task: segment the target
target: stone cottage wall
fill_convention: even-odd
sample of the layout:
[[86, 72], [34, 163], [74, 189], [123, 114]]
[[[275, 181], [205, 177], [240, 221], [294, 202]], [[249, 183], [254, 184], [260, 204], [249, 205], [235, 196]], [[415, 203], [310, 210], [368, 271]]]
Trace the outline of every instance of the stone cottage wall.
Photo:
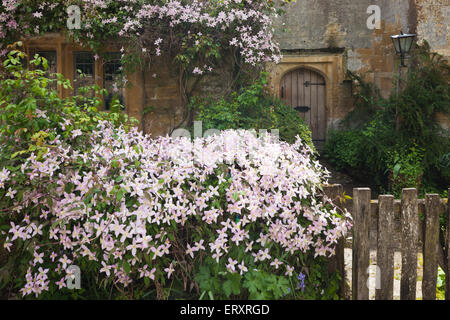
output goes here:
[[[393, 83], [399, 60], [395, 54], [390, 36], [401, 31], [417, 33], [419, 41], [427, 40], [434, 50], [448, 57], [450, 51], [449, 44], [450, 8], [448, 0], [299, 0], [290, 6], [285, 14], [275, 19], [276, 36], [285, 56], [279, 65], [265, 65], [270, 74], [270, 87], [275, 95], [279, 94], [280, 81], [285, 73], [303, 67], [320, 73], [326, 81], [326, 117], [327, 129], [338, 127], [339, 123], [352, 108], [352, 83], [346, 79], [347, 70], [366, 74], [366, 80], [372, 81], [380, 88], [383, 95], [387, 97], [393, 89]], [[183, 101], [180, 92], [178, 74], [169, 60], [162, 58], [153, 61], [148, 71], [138, 71], [127, 76], [133, 85], [125, 91], [125, 101], [128, 114], [140, 120], [140, 128], [153, 135], [165, 135], [178, 125], [183, 117]], [[57, 72], [64, 74], [69, 79], [73, 77], [73, 50], [87, 50], [67, 42], [60, 34], [54, 34], [28, 41], [29, 46], [47, 50], [56, 50], [58, 54]], [[197, 94], [219, 96], [230, 89], [233, 69], [230, 61], [225, 61], [223, 66], [204, 78], [198, 87]], [[370, 30], [367, 26], [367, 20], [371, 14], [367, 12], [368, 7], [375, 4], [381, 8], [381, 21], [379, 29]], [[441, 121], [444, 127], [449, 127], [448, 117], [442, 116]], [[59, 87], [60, 95], [64, 96], [71, 93]], [[111, 51], [119, 51], [112, 44]], [[96, 83], [101, 84], [101, 80], [96, 79]]]
[[[286, 65], [311, 68], [318, 71], [327, 69], [328, 85], [332, 86], [333, 100], [327, 103], [327, 122], [329, 128], [336, 127], [339, 122], [353, 107], [350, 100], [351, 86], [344, 81], [347, 70], [364, 74], [367, 80], [375, 83], [381, 90], [382, 95], [387, 98], [394, 88], [394, 77], [398, 70], [399, 59], [395, 54], [390, 36], [399, 33], [417, 33], [419, 42], [425, 39], [430, 43], [432, 49], [446, 56], [449, 56], [449, 38], [450, 12], [448, 0], [335, 0], [331, 1], [319, 0], [299, 0], [287, 8], [286, 14], [275, 19], [277, 39], [284, 51], [285, 58], [280, 65], [270, 67], [273, 80], [272, 87], [276, 95], [280, 73], [287, 69]], [[381, 21], [379, 29], [368, 29], [367, 21], [371, 14], [366, 11], [372, 4], [381, 8]], [[342, 63], [329, 68], [324, 61], [337, 55], [342, 56]], [[448, 119], [442, 118], [443, 125], [448, 126]]]

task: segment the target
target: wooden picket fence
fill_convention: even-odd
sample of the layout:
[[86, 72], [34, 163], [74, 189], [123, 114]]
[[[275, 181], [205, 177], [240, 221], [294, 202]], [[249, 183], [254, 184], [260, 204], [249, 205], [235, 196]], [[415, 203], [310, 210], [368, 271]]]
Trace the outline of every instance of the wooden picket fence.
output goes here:
[[[442, 268], [446, 274], [445, 300], [450, 300], [450, 212], [449, 199], [442, 199], [436, 194], [427, 194], [424, 199], [418, 199], [416, 189], [412, 188], [402, 190], [401, 200], [395, 200], [392, 195], [381, 195], [375, 200], [371, 200], [371, 190], [367, 188], [354, 188], [352, 200], [347, 200], [345, 204], [342, 197], [343, 189], [341, 185], [331, 185], [325, 187], [325, 192], [335, 205], [348, 208], [353, 217], [352, 258], [352, 300], [369, 300], [368, 275], [370, 252], [369, 232], [371, 219], [376, 223], [377, 280], [380, 285], [375, 291], [375, 300], [393, 300], [394, 268], [394, 249], [400, 245], [402, 260], [400, 287], [400, 300], [415, 300], [417, 284], [417, 255], [420, 250], [423, 255], [422, 300], [436, 300], [438, 265]], [[338, 270], [343, 276], [345, 272], [344, 263], [344, 252], [345, 238], [339, 242], [336, 252], [336, 256], [331, 260], [329, 267], [330, 271]], [[340, 287], [340, 297], [348, 297], [344, 275]], [[445, 214], [447, 223], [444, 230], [440, 230], [440, 214]], [[401, 243], [394, 239], [397, 231]], [[400, 220], [400, 228], [396, 230], [395, 225]], [[439, 243], [443, 238], [445, 242], [445, 248]], [[418, 216], [423, 215], [424, 219]]]

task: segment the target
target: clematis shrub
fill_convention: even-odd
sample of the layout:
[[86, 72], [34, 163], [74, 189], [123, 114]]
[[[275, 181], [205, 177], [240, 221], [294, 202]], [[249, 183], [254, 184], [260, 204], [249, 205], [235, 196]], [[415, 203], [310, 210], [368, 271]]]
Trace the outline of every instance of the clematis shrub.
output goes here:
[[[336, 242], [350, 230], [351, 223], [348, 213], [338, 211], [324, 195], [321, 188], [326, 172], [312, 157], [312, 149], [299, 138], [292, 144], [275, 140], [271, 135], [258, 137], [250, 130], [227, 130], [217, 135], [197, 139], [164, 137], [152, 138], [129, 126], [92, 110], [86, 110], [87, 119], [76, 113], [70, 115], [62, 104], [59, 114], [51, 100], [59, 102], [53, 92], [44, 92], [45, 76], [21, 70], [14, 57], [17, 53], [10, 53], [5, 65], [11, 72], [8, 79], [2, 78], [1, 100], [0, 199], [0, 226], [3, 255], [0, 273], [2, 295], [29, 298], [85, 298], [162, 299], [188, 298], [241, 299], [335, 299], [339, 274], [328, 274], [326, 261], [334, 253]], [[81, 269], [81, 290], [71, 289], [66, 285], [72, 279], [71, 264]], [[23, 95], [11, 93], [25, 83], [30, 87]], [[74, 102], [67, 109], [85, 110]], [[9, 116], [19, 111], [23, 113], [23, 118]], [[20, 108], [28, 105], [27, 113]], [[19, 125], [27, 130], [15, 129]]]

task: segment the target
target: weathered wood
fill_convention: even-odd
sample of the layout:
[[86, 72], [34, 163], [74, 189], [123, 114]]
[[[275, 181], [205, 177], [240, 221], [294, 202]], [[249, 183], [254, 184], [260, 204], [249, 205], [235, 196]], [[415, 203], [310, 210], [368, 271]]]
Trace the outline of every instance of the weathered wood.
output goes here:
[[[304, 105], [307, 106], [311, 107], [311, 86], [310, 86], [306, 88], [305, 89]], [[308, 69], [302, 69], [302, 70], [304, 74], [304, 80], [307, 81], [311, 82], [312, 78], [311, 79], [312, 76], [311, 71]], [[309, 111], [305, 113], [305, 120], [310, 127], [311, 125], [311, 108]], [[314, 135], [312, 132], [312, 136]]]
[[[318, 86], [314, 85], [312, 85], [311, 87], [310, 85], [311, 101], [311, 105], [310, 103], [311, 111], [311, 119], [310, 126], [312, 133], [312, 140], [316, 140], [320, 139], [318, 130]], [[311, 82], [314, 83], [318, 83], [319, 79], [318, 74], [311, 72]]]
[[291, 104], [295, 109], [295, 107], [300, 105], [299, 103], [299, 99], [300, 97], [298, 93], [299, 86], [298, 83], [299, 74], [298, 70], [291, 72], [290, 75], [292, 79], [291, 82], [292, 100]]
[[[333, 273], [337, 271], [341, 276], [339, 291], [338, 293], [341, 298], [345, 298], [347, 294], [347, 290], [345, 270], [344, 251], [345, 245], [345, 238], [340, 238], [336, 246], [335, 255], [330, 259], [329, 266], [329, 274]], [[338, 184], [332, 185], [324, 186], [324, 193], [328, 196], [335, 206], [342, 209], [342, 204], [343, 186]]]
[[423, 300], [436, 300], [437, 270], [438, 272], [438, 255], [437, 255], [439, 243], [439, 219], [440, 199], [438, 194], [427, 194], [425, 201], [425, 222], [424, 224], [425, 228], [423, 248], [423, 273], [422, 292]]
[[400, 290], [400, 300], [416, 300], [417, 264], [418, 236], [418, 215], [417, 192], [415, 188], [402, 189], [401, 208], [402, 242], [402, 270]]
[[[294, 108], [301, 106], [310, 108], [307, 111], [298, 113], [310, 127], [313, 140], [321, 140], [325, 139], [326, 133], [326, 82], [324, 77], [317, 72], [303, 68], [293, 70], [284, 75], [280, 82], [280, 96], [283, 101]], [[305, 85], [306, 81], [310, 83], [309, 85]]]
[[352, 254], [353, 258], [352, 263], [352, 294], [353, 300], [369, 300], [368, 275], [368, 271], [370, 254], [369, 247], [369, 232], [370, 210], [370, 202], [371, 192], [369, 188], [355, 188], [353, 191], [353, 216], [354, 220], [353, 233], [353, 249]]
[[[446, 257], [443, 251], [442, 247], [438, 247], [438, 263], [440, 267], [445, 271], [447, 267], [445, 256]], [[394, 199], [394, 215], [395, 219], [399, 219], [401, 216], [401, 200]], [[378, 214], [379, 200], [371, 200], [371, 214], [378, 219]], [[423, 243], [424, 236], [424, 232], [420, 232], [426, 230], [423, 224], [422, 219], [419, 219], [418, 229], [419, 233], [419, 243]], [[425, 199], [417, 199], [418, 207], [418, 212], [420, 213], [425, 214]], [[447, 199], [439, 199], [439, 212], [443, 212], [446, 210], [446, 206], [444, 203]]]
[[[392, 236], [396, 230], [394, 221], [401, 221], [402, 265], [402, 272], [400, 296], [402, 300], [416, 299], [417, 275], [417, 256], [420, 240], [423, 244], [424, 256], [424, 276], [422, 285], [423, 299], [435, 299], [436, 282], [438, 265], [450, 276], [450, 210], [449, 199], [441, 199], [436, 195], [427, 195], [425, 199], [417, 199], [417, 189], [404, 189], [402, 193], [402, 200], [394, 200], [392, 196], [380, 196], [378, 200], [370, 200], [370, 189], [357, 187], [354, 191], [353, 199], [349, 201], [352, 207], [353, 223], [353, 266], [352, 275], [353, 299], [368, 299], [367, 274], [369, 263], [369, 228], [370, 214], [376, 217], [378, 226], [377, 243], [377, 262], [380, 272], [381, 288], [376, 290], [376, 299], [392, 299], [393, 277], [393, 252], [396, 245]], [[439, 241], [439, 215], [442, 211], [447, 213], [447, 227], [445, 239], [445, 247], [443, 251]], [[331, 195], [343, 193], [334, 184], [328, 196], [337, 201], [339, 197]], [[450, 301], [450, 277], [446, 276], [446, 299]], [[424, 214], [426, 220], [422, 223], [419, 218], [419, 212]], [[436, 250], [431, 249], [434, 242]], [[419, 233], [419, 229], [424, 231]]]
[[450, 187], [448, 190], [447, 212], [446, 238], [446, 267], [444, 270], [446, 273], [446, 290], [445, 294], [446, 300], [450, 300]]
[[380, 276], [380, 288], [376, 290], [376, 300], [393, 300], [394, 261], [394, 247], [392, 235], [394, 232], [394, 197], [391, 195], [380, 195], [378, 201], [379, 205], [378, 220], [377, 249], [377, 265], [379, 268], [379, 275], [377, 272], [377, 276]]
[[[326, 86], [318, 86], [318, 139], [321, 140], [325, 140], [326, 136]], [[325, 82], [325, 79], [321, 76], [319, 80]]]
[[[300, 69], [298, 75], [298, 85], [297, 83], [298, 88], [299, 100], [298, 99], [299, 106], [303, 106], [307, 105], [305, 102], [305, 90], [308, 89], [304, 87], [305, 78], [305, 74], [304, 69]], [[304, 113], [300, 113], [300, 114], [305, 121], [306, 121], [306, 114]]]
[[[378, 210], [378, 206], [379, 200], [377, 199], [373, 199], [375, 200], [371, 200], [371, 209], [373, 212], [373, 213], [377, 214]], [[424, 212], [425, 208], [425, 199], [417, 199], [418, 208], [419, 212]], [[395, 199], [394, 202], [394, 212], [399, 214], [401, 209], [401, 200]], [[349, 200], [350, 202], [353, 200]]]

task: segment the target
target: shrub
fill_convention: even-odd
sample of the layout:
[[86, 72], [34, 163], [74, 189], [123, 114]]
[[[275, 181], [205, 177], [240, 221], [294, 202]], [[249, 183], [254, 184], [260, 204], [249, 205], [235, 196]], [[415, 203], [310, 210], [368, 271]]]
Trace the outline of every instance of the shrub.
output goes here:
[[[9, 162], [14, 162], [17, 156], [29, 154], [35, 151], [40, 151], [39, 155], [46, 150], [45, 143], [47, 139], [54, 139], [56, 133], [61, 134], [62, 138], [67, 138], [74, 134], [74, 129], [80, 136], [95, 129], [99, 120], [107, 120], [117, 125], [122, 124], [129, 126], [134, 124], [136, 120], [129, 120], [125, 114], [118, 112], [123, 108], [116, 103], [112, 104], [112, 112], [100, 112], [96, 110], [102, 103], [100, 97], [106, 94], [106, 90], [101, 90], [97, 85], [79, 88], [79, 95], [74, 95], [62, 100], [54, 89], [56, 83], [66, 89], [71, 89], [70, 81], [65, 79], [59, 74], [46, 75], [46, 70], [48, 66], [46, 59], [37, 55], [28, 59], [29, 69], [24, 70], [22, 64], [26, 62], [28, 58], [20, 49], [22, 43], [18, 42], [12, 46], [12, 49], [3, 63], [3, 70], [0, 70], [0, 80], [2, 84], [0, 88], [0, 129], [2, 134], [0, 138], [0, 144], [3, 148], [3, 155], [13, 155], [12, 159], [1, 158], [2, 163]], [[54, 128], [61, 131], [52, 132]], [[61, 123], [67, 123], [60, 127]]]
[[284, 104], [278, 99], [270, 95], [266, 90], [267, 80], [265, 72], [260, 79], [256, 81], [251, 85], [242, 89], [240, 93], [234, 91], [228, 99], [224, 98], [217, 101], [210, 99], [204, 99], [202, 102], [195, 98], [192, 102], [198, 110], [197, 120], [203, 121], [203, 126], [206, 130], [211, 129], [223, 130], [226, 129], [253, 129], [257, 131], [264, 129], [278, 129], [281, 140], [291, 143], [295, 142], [297, 135], [313, 149], [311, 133], [308, 126], [300, 115], [291, 107]]
[[361, 132], [356, 130], [351, 130], [342, 132], [334, 131], [330, 131], [324, 148], [324, 156], [330, 159], [330, 162], [335, 166], [337, 170], [343, 170], [346, 168], [359, 168], [361, 161], [361, 141], [362, 139]]
[[438, 171], [440, 176], [442, 176], [445, 184], [450, 185], [450, 152], [443, 154], [438, 158], [437, 163], [437, 169]]
[[[0, 226], [4, 251], [8, 251], [7, 262], [0, 269], [2, 295], [17, 294], [26, 297], [51, 298], [202, 298], [206, 296], [220, 298], [335, 298], [339, 275], [327, 273], [326, 258], [334, 253], [336, 241], [349, 230], [350, 222], [348, 212], [339, 212], [322, 193], [323, 169], [311, 159], [312, 150], [298, 138], [294, 144], [274, 142], [269, 136], [259, 139], [247, 131], [228, 130], [219, 135], [198, 139], [161, 137], [154, 140], [133, 128], [128, 128], [115, 119], [120, 115], [98, 113], [89, 102], [98, 103], [93, 97], [79, 106], [77, 97], [60, 100], [54, 92], [46, 89], [47, 78], [36, 70], [22, 70], [18, 58], [22, 56], [21, 52], [11, 51], [4, 65], [10, 74], [2, 79], [0, 99], [2, 107], [0, 137], [5, 144], [0, 150]], [[66, 286], [72, 264], [81, 267], [82, 290], [72, 292]]]
[[[349, 229], [347, 223], [335, 209], [322, 205], [319, 186], [322, 180], [319, 168], [313, 166], [309, 160], [310, 150], [303, 148], [300, 139], [295, 145], [261, 143], [249, 132], [226, 131], [220, 136], [192, 141], [186, 138], [151, 140], [135, 130], [127, 133], [104, 122], [91, 135], [71, 137], [64, 143], [59, 136], [48, 142], [49, 150], [40, 159], [33, 153], [15, 167], [2, 168], [2, 209], [8, 213], [2, 225], [7, 227], [6, 249], [20, 250], [20, 258], [9, 266], [23, 294], [55, 293], [57, 286], [64, 287], [65, 269], [72, 263], [84, 269], [100, 272], [97, 285], [120, 286], [126, 297], [140, 298], [153, 288], [157, 291], [149, 297], [168, 298], [177, 294], [169, 289], [197, 288], [211, 292], [216, 298], [257, 297], [281, 298], [289, 287], [294, 293], [296, 276], [301, 272], [311, 277], [305, 283], [318, 289], [327, 288], [328, 275], [309, 273], [325, 261], [319, 259], [333, 253], [336, 240]], [[83, 139], [90, 147], [83, 151], [65, 144], [71, 140]], [[255, 271], [277, 275], [264, 281], [255, 280]], [[273, 292], [267, 292], [264, 288], [271, 285]], [[240, 289], [248, 287], [248, 293]]]
[[[412, 66], [408, 71], [407, 78], [399, 94], [393, 93], [389, 99], [381, 98], [377, 89], [373, 85], [365, 84], [361, 76], [350, 75], [359, 83], [356, 97], [356, 108], [344, 122], [345, 128], [342, 132], [334, 132], [330, 134], [330, 140], [326, 143], [324, 155], [340, 169], [355, 169], [351, 173], [356, 173], [373, 181], [373, 185], [380, 191], [387, 189], [397, 194], [402, 187], [409, 186], [422, 187], [421, 194], [425, 190], [438, 190], [440, 194], [447, 187], [450, 180], [448, 155], [450, 151], [450, 142], [448, 130], [442, 129], [437, 120], [437, 115], [441, 113], [448, 115], [450, 104], [450, 68], [447, 61], [442, 56], [431, 52], [426, 41], [423, 46], [417, 46], [414, 56]], [[421, 154], [416, 154], [419, 149]]]
[[348, 78], [352, 80], [355, 85], [354, 92], [354, 104], [355, 108], [348, 113], [343, 121], [344, 126], [354, 129], [362, 129], [367, 123], [372, 120], [383, 101], [380, 90], [374, 83], [366, 82], [363, 76], [357, 74], [350, 71], [348, 71]]
[[395, 197], [400, 198], [401, 194], [403, 188], [414, 188], [421, 189], [421, 183], [423, 172], [423, 150], [419, 150], [412, 146], [408, 151], [400, 153], [396, 150], [389, 154], [389, 159], [387, 163], [387, 171], [389, 174], [389, 185]]

